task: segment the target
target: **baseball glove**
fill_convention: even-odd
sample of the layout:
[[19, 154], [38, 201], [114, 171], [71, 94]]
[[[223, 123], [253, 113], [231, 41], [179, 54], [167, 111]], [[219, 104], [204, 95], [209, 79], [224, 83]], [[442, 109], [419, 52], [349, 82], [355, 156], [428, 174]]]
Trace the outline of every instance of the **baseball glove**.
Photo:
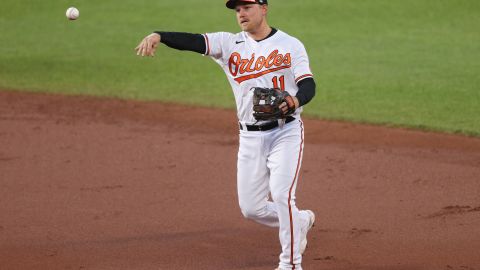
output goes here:
[[[253, 87], [253, 114], [254, 118], [258, 121], [265, 120], [275, 120], [283, 118], [294, 113], [295, 109], [295, 105], [292, 97], [287, 91], [283, 91], [277, 88], [271, 88]], [[285, 114], [279, 107], [284, 101], [287, 105], [288, 109]]]

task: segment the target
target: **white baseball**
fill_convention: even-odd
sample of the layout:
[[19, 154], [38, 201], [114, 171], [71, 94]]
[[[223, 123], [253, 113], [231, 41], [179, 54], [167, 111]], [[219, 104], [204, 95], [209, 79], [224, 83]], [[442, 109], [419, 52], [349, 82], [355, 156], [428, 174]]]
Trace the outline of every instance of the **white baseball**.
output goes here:
[[79, 11], [78, 9], [74, 7], [71, 7], [67, 9], [66, 13], [66, 17], [70, 20], [76, 20], [79, 16]]

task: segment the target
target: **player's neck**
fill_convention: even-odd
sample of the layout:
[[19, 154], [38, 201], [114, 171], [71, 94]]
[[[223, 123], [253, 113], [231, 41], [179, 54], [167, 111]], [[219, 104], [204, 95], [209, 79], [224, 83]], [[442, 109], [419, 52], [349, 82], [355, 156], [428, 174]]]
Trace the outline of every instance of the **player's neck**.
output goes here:
[[247, 32], [248, 35], [255, 40], [262, 40], [264, 39], [271, 33], [272, 29], [265, 21], [264, 23], [262, 23], [260, 27], [258, 27], [255, 31]]

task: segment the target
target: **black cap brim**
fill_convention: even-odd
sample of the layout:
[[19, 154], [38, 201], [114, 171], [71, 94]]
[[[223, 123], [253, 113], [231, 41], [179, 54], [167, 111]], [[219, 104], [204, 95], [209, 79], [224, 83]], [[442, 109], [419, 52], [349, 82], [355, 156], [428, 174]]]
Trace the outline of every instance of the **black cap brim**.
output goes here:
[[226, 3], [226, 7], [230, 9], [235, 9], [236, 5], [240, 2], [254, 4], [259, 2], [255, 0], [228, 0]]

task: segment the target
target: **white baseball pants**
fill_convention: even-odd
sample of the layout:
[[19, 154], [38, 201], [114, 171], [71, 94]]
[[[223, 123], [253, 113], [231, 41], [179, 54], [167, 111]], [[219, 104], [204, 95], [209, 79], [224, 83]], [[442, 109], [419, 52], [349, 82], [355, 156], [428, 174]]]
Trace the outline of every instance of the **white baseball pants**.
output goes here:
[[[267, 131], [250, 131], [240, 130], [240, 138], [237, 168], [237, 183], [239, 203], [241, 211], [244, 216], [257, 222], [272, 227], [279, 227], [279, 237], [282, 248], [279, 267], [283, 269], [294, 269], [301, 270], [300, 237], [300, 230], [308, 218], [304, 213], [300, 213], [295, 204], [295, 192], [302, 159], [304, 145], [303, 122], [297, 119], [283, 126]], [[269, 191], [273, 202], [268, 201]]]

